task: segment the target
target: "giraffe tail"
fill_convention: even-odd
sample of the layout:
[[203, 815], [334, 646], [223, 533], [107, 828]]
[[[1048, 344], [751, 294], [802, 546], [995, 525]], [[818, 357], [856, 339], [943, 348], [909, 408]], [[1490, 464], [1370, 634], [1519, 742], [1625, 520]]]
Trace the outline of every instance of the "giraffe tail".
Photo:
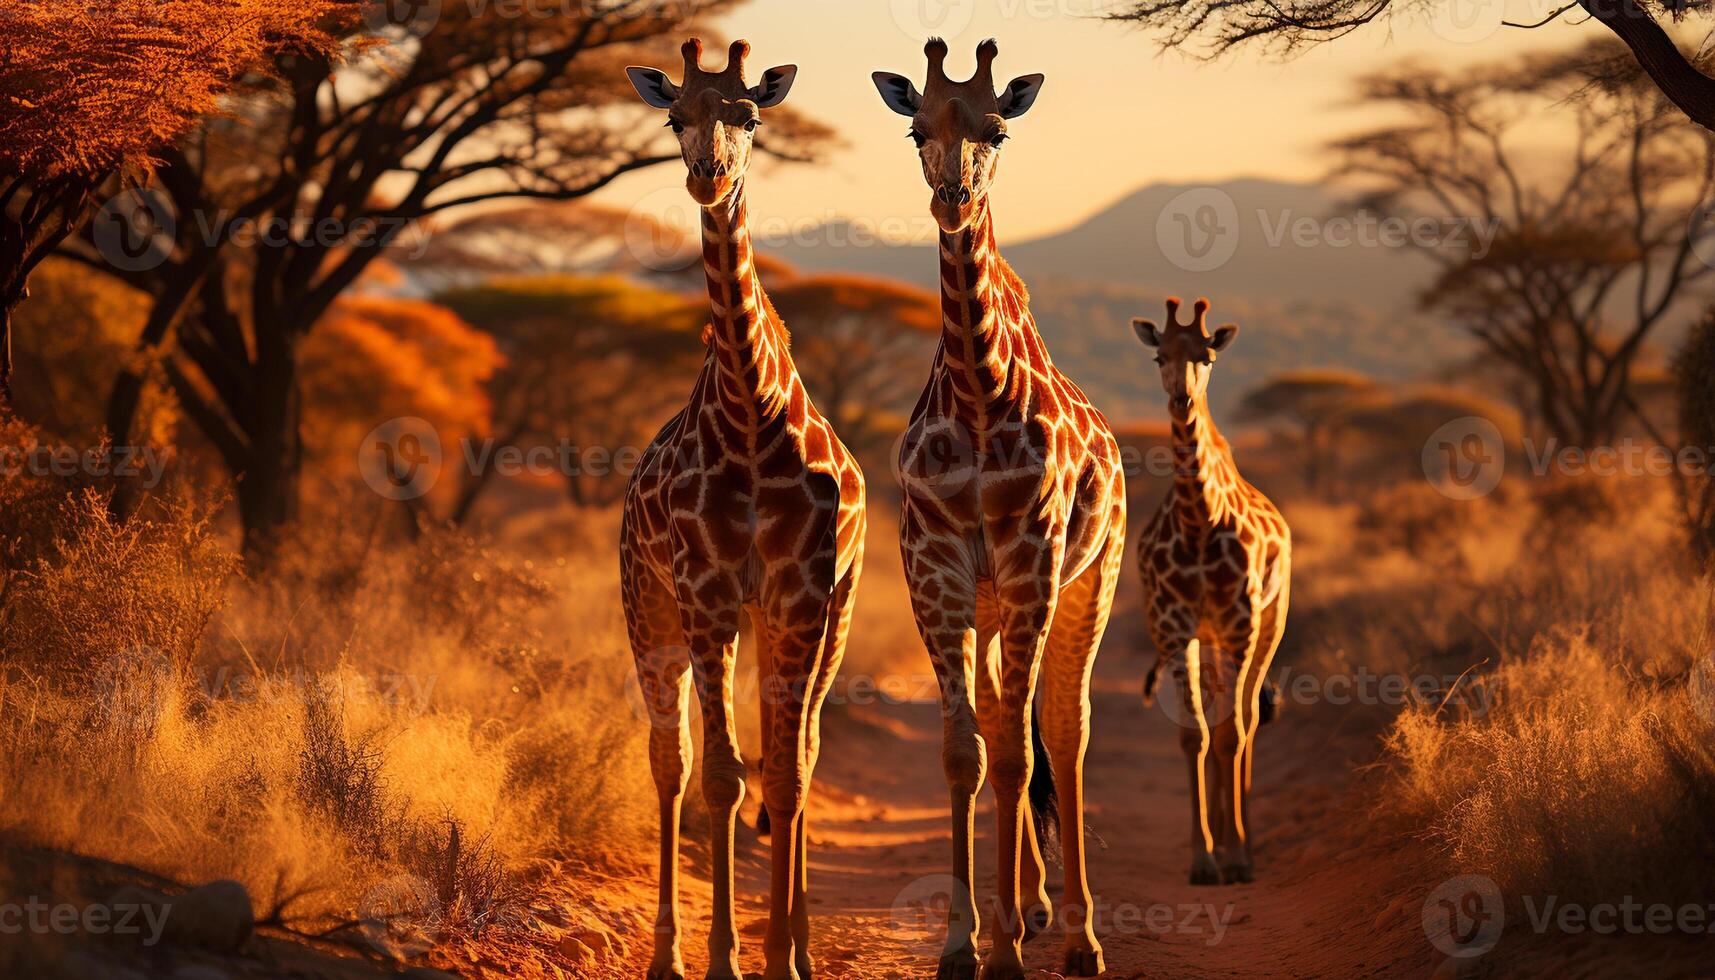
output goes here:
[[1052, 841], [1057, 840], [1059, 818], [1059, 802], [1055, 776], [1050, 757], [1046, 749], [1039, 718], [1034, 721], [1032, 728], [1032, 748], [1034, 757], [1031, 780], [1028, 786], [1028, 796], [1038, 840], [1045, 855], [1050, 851]]
[[1169, 658], [1165, 656], [1159, 656], [1146, 674], [1143, 686], [1142, 701], [1145, 708], [1153, 708], [1155, 704], [1161, 677], [1161, 673]]

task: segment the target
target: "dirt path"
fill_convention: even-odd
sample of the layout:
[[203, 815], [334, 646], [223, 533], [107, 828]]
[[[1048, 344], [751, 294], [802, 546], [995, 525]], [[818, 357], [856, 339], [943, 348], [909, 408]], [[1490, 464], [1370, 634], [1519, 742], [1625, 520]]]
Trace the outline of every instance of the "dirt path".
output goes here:
[[[1095, 724], [1087, 783], [1091, 878], [1109, 977], [1167, 977], [1428, 975], [1434, 958], [1419, 925], [1420, 903], [1384, 898], [1411, 892], [1389, 885], [1395, 864], [1344, 835], [1337, 844], [1321, 828], [1351, 825], [1349, 774], [1365, 741], [1339, 738], [1337, 720], [1307, 711], [1285, 715], [1266, 731], [1258, 761], [1257, 884], [1199, 888], [1187, 884], [1189, 802], [1174, 723], [1160, 710], [1145, 710], [1137, 695], [1138, 659], [1105, 655], [1094, 694]], [[811, 812], [814, 953], [826, 976], [858, 979], [932, 976], [942, 936], [936, 896], [943, 893], [950, 860], [947, 793], [941, 772], [939, 708], [927, 703], [840, 709], [825, 721], [825, 749]], [[767, 849], [743, 830], [739, 856], [743, 960], [747, 970], [760, 969], [760, 943], [766, 920]], [[992, 894], [995, 858], [992, 800], [985, 790], [978, 813], [979, 906]], [[1059, 966], [1060, 938], [1052, 931], [1026, 946], [1026, 966], [1051, 972]], [[702, 975], [707, 920], [695, 912], [685, 946], [692, 976]], [[1050, 893], [1059, 901], [1058, 868], [1051, 868]]]

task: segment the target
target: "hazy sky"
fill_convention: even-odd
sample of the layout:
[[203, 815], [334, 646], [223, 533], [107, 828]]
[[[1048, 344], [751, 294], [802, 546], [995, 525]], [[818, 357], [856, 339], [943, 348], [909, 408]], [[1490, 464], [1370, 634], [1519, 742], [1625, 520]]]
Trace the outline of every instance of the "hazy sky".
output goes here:
[[[1412, 19], [1372, 27], [1284, 62], [1252, 48], [1210, 64], [1177, 54], [1160, 54], [1150, 36], [1129, 26], [1088, 17], [1116, 0], [754, 0], [718, 22], [722, 32], [752, 41], [751, 78], [771, 65], [792, 62], [801, 66], [789, 103], [834, 125], [846, 143], [818, 165], [768, 164], [755, 170], [749, 187], [752, 217], [807, 226], [839, 214], [887, 231], [926, 218], [928, 195], [904, 119], [884, 107], [868, 77], [876, 68], [900, 72], [923, 84], [923, 39], [937, 33], [950, 40], [949, 74], [960, 79], [972, 72], [976, 43], [993, 35], [1001, 47], [994, 71], [999, 85], [1024, 72], [1045, 72], [1044, 91], [1029, 113], [1012, 124], [994, 196], [997, 229], [1005, 239], [1027, 238], [1069, 226], [1139, 186], [1158, 181], [1210, 182], [1240, 175], [1313, 180], [1323, 169], [1318, 147], [1326, 140], [1381, 118], [1347, 103], [1353, 77], [1411, 57], [1452, 66], [1586, 41], [1605, 32], [1599, 25], [1562, 23], [1531, 31], [1501, 27], [1503, 1], [1507, 21], [1534, 22], [1549, 8], [1533, 0], [1445, 0]], [[610, 204], [659, 212], [685, 205], [682, 166], [670, 164], [616, 181], [599, 199]], [[661, 66], [677, 77], [679, 64]]]

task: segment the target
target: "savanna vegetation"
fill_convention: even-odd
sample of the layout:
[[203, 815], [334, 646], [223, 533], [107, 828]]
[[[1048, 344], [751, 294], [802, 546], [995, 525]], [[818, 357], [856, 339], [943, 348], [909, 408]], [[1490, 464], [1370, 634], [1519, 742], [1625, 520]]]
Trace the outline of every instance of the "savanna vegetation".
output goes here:
[[[678, 405], [702, 361], [706, 297], [693, 260], [664, 270], [627, 247], [630, 217], [586, 200], [621, 175], [677, 157], [623, 88], [623, 64], [667, 62], [680, 34], [732, 4], [599, 3], [524, 24], [453, 4], [431, 32], [366, 22], [354, 5], [163, 0], [149, 23], [94, 22], [65, 4], [26, 0], [0, 18], [0, 312], [8, 329], [0, 373], [0, 889], [97, 903], [126, 883], [173, 892], [225, 878], [239, 883], [259, 939], [233, 956], [261, 971], [297, 956], [390, 972], [418, 966], [492, 977], [634, 976], [651, 942], [655, 818], [645, 725], [621, 620], [613, 544], [630, 460]], [[1299, 577], [1282, 676], [1426, 675], [1436, 683], [1401, 701], [1285, 714], [1304, 747], [1358, 744], [1358, 772], [1328, 753], [1340, 801], [1312, 830], [1405, 869], [1376, 887], [1414, 966], [1433, 963], [1415, 920], [1428, 885], [1458, 874], [1491, 877], [1509, 898], [1708, 904], [1715, 800], [1715, 487], [1705, 465], [1611, 475], [1581, 473], [1542, 447], [1632, 442], [1646, 451], [1715, 452], [1715, 322], [1686, 208], [1711, 189], [1711, 137], [1653, 70], [1618, 72], [1612, 47], [1455, 75], [1413, 66], [1363, 80], [1357, 93], [1400, 119], [1330, 146], [1330, 163], [1364, 205], [1402, 216], [1480, 212], [1500, 231], [1485, 254], [1436, 252], [1436, 280], [1412, 301], [1460, 346], [1440, 363], [1332, 312], [1238, 306], [1247, 331], [1217, 373], [1217, 414], [1245, 469], [1294, 523]], [[762, 271], [809, 389], [870, 473], [872, 541], [846, 673], [894, 693], [833, 701], [830, 725], [894, 736], [926, 759], [934, 742], [885, 709], [933, 699], [896, 559], [891, 451], [938, 338], [938, 297], [892, 279], [799, 269], [773, 259]], [[0, 974], [82, 976], [138, 959], [156, 973], [215, 957], [61, 934], [0, 940]], [[928, 806], [896, 785], [903, 757], [871, 782], [829, 782], [825, 793], [905, 847]], [[1152, 418], [1114, 418], [1131, 464], [1133, 530], [1167, 488], [1166, 428]], [[1390, 376], [1245, 354], [1272, 317], [1281, 336], [1374, 345]], [[1139, 9], [1186, 41], [1207, 28], [1292, 38], [1345, 26], [1339, 4], [1300, 24], [1200, 19], [1170, 2]], [[1070, 373], [1157, 396], [1146, 357], [1122, 363], [1089, 337], [1048, 340]], [[825, 123], [784, 110], [757, 140], [776, 159], [806, 160], [831, 144]], [[1426, 454], [1448, 423], [1484, 422], [1506, 461]], [[1144, 639], [1120, 616], [1102, 668], [1134, 700]], [[1538, 173], [1516, 122], [1558, 117], [1565, 166]], [[1460, 499], [1429, 471], [1441, 460], [1501, 466], [1493, 490]], [[875, 909], [832, 899], [826, 917], [867, 953], [881, 948]], [[1540, 973], [1558, 962], [1521, 926], [1488, 962]], [[376, 433], [405, 418], [437, 441], [373, 466]], [[122, 195], [179, 217], [165, 238], [96, 203]], [[692, 878], [707, 867], [707, 819], [694, 792], [685, 819]], [[101, 246], [105, 233], [161, 251], [153, 265], [115, 264]], [[755, 757], [755, 687], [740, 681], [744, 750]], [[1172, 284], [1101, 291], [1115, 311]], [[403, 495], [394, 470], [421, 463], [434, 477]], [[1181, 818], [1112, 812], [1101, 818], [1133, 829]], [[1049, 288], [1036, 296], [1039, 315], [1075, 305]], [[1591, 950], [1599, 966], [1633, 954], [1622, 944]], [[281, 239], [239, 234], [259, 224], [293, 229]], [[890, 969], [853, 954], [843, 968]], [[394, 246], [433, 233], [420, 254]]]

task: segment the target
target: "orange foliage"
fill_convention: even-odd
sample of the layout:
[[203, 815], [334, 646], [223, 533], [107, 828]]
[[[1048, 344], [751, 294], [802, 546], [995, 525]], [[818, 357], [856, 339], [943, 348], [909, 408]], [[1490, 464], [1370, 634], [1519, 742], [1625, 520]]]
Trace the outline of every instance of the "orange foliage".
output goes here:
[[333, 461], [349, 462], [368, 429], [395, 416], [423, 417], [446, 436], [487, 434], [492, 408], [483, 384], [505, 361], [491, 337], [475, 329], [451, 310], [429, 302], [372, 296], [341, 297], [304, 341], [301, 365], [305, 382], [307, 446], [323, 448]]
[[329, 51], [335, 42], [320, 24], [335, 7], [329, 0], [153, 0], [147, 3], [90, 4], [71, 0], [8, 0], [0, 42], [0, 170], [42, 178], [99, 177], [117, 168], [148, 165], [151, 153], [212, 109], [224, 88], [241, 73], [264, 68], [267, 54], [280, 50]]

